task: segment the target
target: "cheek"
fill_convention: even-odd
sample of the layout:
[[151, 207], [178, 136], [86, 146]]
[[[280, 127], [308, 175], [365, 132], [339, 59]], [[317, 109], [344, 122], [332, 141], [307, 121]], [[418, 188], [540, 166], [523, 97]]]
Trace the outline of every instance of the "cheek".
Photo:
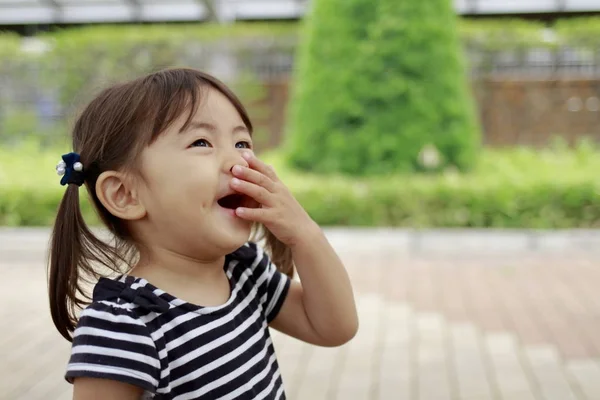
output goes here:
[[180, 196], [181, 187], [180, 180], [182, 178], [175, 173], [167, 169], [155, 168], [150, 167], [143, 170], [143, 179], [139, 185], [140, 196], [143, 200], [145, 205], [148, 207], [150, 212], [161, 212], [162, 209], [173, 209], [174, 204]]
[[178, 181], [179, 195], [185, 197], [181, 199], [182, 203], [196, 209], [200, 207], [204, 209], [212, 208], [220, 189], [219, 184], [218, 174], [213, 171], [204, 170], [189, 171], [177, 177]]
[[146, 195], [150, 197], [150, 203], [159, 208], [167, 208], [173, 212], [181, 212], [185, 214], [206, 208], [211, 208], [220, 189], [219, 184], [219, 170], [208, 160], [192, 158], [182, 158], [170, 162], [168, 166], [159, 167], [155, 164], [144, 171], [147, 189]]
[[202, 199], [202, 203], [207, 207], [212, 207], [216, 201], [220, 191], [219, 182], [218, 178], [212, 177], [205, 180], [198, 186], [198, 197]]

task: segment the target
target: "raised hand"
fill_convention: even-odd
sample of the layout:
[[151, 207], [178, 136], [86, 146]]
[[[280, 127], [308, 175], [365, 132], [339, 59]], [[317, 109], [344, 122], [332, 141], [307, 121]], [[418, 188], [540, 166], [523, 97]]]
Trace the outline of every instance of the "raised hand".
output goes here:
[[309, 234], [317, 228], [315, 223], [310, 217], [285, 185], [280, 181], [272, 167], [267, 165], [249, 152], [244, 152], [244, 157], [249, 164], [249, 168], [239, 165], [234, 166], [232, 171], [235, 177], [231, 181], [231, 187], [238, 192], [251, 197], [260, 204], [261, 208], [250, 208], [238, 207], [235, 211], [237, 216], [244, 219], [261, 223], [275, 235], [281, 241], [289, 246], [293, 246], [300, 240], [303, 235]]

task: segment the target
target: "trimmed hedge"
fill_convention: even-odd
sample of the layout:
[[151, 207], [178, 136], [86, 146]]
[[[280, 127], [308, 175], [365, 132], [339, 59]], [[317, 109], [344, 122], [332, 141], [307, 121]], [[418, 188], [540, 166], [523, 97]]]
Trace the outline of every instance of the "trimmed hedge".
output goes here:
[[[375, 6], [369, 0], [316, 0], [305, 30], [305, 38], [301, 41], [297, 72], [291, 103], [290, 134], [287, 145], [292, 164], [303, 170], [325, 173], [339, 172], [357, 175], [373, 175], [389, 172], [408, 172], [427, 168], [440, 169], [451, 165], [467, 171], [474, 166], [480, 142], [480, 133], [466, 76], [456, 26], [456, 18], [449, 0], [432, 0], [427, 2], [387, 0], [377, 2]], [[425, 148], [438, 159], [428, 166], [420, 158]]]
[[557, 42], [561, 44], [570, 45], [581, 49], [585, 49], [591, 51], [599, 51], [600, 47], [600, 17], [580, 17], [572, 19], [558, 20], [554, 27], [557, 37]]
[[[316, 222], [324, 226], [377, 226], [429, 228], [433, 227], [510, 228], [536, 228], [540, 229], [600, 227], [600, 185], [590, 182], [566, 182], [559, 185], [548, 181], [524, 185], [484, 181], [454, 181], [450, 178], [438, 181], [424, 181], [408, 180], [361, 182], [330, 180], [315, 181], [311, 184], [291, 188], [299, 201]], [[0, 187], [0, 226], [47, 226], [53, 223], [58, 204], [62, 196], [62, 191], [54, 189], [34, 190], [30, 188]], [[97, 225], [97, 219], [87, 200], [82, 201], [83, 212], [88, 223]]]
[[[278, 154], [266, 154], [262, 158], [276, 167], [278, 174], [313, 218], [323, 226], [381, 226], [416, 227], [581, 228], [600, 227], [600, 181], [596, 178], [600, 167], [600, 153], [588, 145], [582, 145], [575, 151], [549, 150], [538, 153], [523, 149], [511, 151], [484, 151], [478, 170], [468, 175], [450, 171], [437, 175], [396, 175], [367, 179], [358, 179], [342, 176], [323, 177], [299, 173], [290, 169]], [[0, 150], [0, 225], [42, 226], [51, 224], [64, 189], [53, 169], [61, 152], [38, 151], [31, 149]], [[83, 200], [83, 210], [89, 222], [97, 221], [88, 202]], [[36, 154], [36, 158], [24, 158], [22, 154]]]

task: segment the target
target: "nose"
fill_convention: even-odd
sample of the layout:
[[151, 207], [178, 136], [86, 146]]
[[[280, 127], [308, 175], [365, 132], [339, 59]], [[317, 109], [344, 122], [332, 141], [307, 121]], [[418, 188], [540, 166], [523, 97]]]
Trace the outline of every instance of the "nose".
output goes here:
[[235, 165], [240, 165], [245, 167], [249, 166], [248, 162], [242, 157], [242, 152], [238, 151], [240, 150], [236, 150], [232, 152], [231, 151], [224, 165], [224, 170], [227, 172], [232, 173], [232, 170]]

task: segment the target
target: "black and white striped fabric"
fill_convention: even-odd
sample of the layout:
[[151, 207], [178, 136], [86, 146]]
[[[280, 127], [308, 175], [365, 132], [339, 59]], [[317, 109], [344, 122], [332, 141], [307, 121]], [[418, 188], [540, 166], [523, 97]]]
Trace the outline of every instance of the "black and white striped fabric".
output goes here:
[[67, 367], [66, 378], [71, 383], [75, 377], [93, 377], [110, 379], [133, 384], [145, 389], [144, 399], [285, 399], [282, 379], [268, 327], [279, 311], [290, 285], [289, 278], [277, 271], [261, 247], [250, 242], [226, 257], [224, 268], [231, 284], [231, 296], [225, 304], [215, 307], [202, 307], [185, 302], [155, 287], [143, 279], [125, 275], [115, 280], [102, 278], [94, 289], [92, 304], [82, 311], [74, 336], [70, 360]]

